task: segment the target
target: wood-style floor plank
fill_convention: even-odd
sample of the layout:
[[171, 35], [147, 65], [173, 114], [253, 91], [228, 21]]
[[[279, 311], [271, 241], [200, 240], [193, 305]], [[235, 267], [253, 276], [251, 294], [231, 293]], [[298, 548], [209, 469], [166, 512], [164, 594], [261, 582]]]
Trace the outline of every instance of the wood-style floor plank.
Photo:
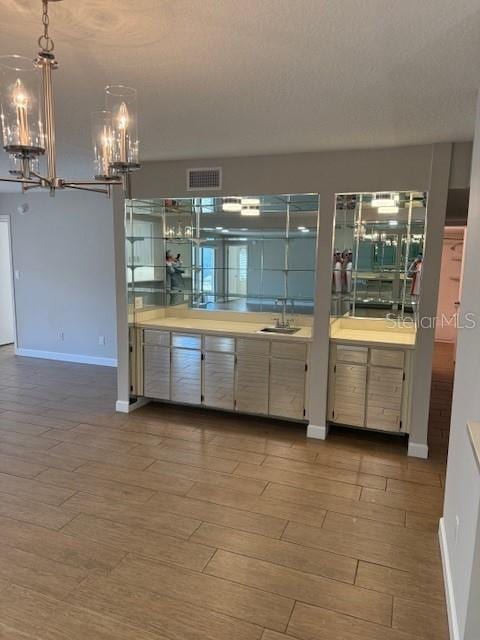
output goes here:
[[316, 549], [308, 548], [282, 540], [273, 540], [259, 535], [243, 532], [230, 528], [204, 523], [196, 531], [190, 539], [202, 544], [287, 567], [349, 583], [354, 583], [357, 566], [357, 561], [351, 558]]
[[234, 618], [188, 602], [183, 598], [175, 599], [165, 594], [159, 597], [158, 593], [121, 582], [117, 579], [93, 578], [86, 579], [79, 588], [69, 595], [68, 600], [76, 605], [136, 624], [150, 631], [164, 633], [172, 640], [226, 640], [258, 640], [262, 632], [262, 627], [242, 620]]
[[397, 629], [417, 635], [426, 640], [448, 640], [449, 636], [449, 631], [445, 608], [440, 604], [435, 604], [431, 603], [427, 604], [423, 601], [416, 601], [412, 599], [395, 598], [393, 611], [392, 626]]
[[189, 542], [141, 528], [137, 526], [132, 526], [86, 514], [80, 514], [68, 523], [63, 530], [66, 535], [110, 546], [125, 552], [136, 552], [155, 558], [200, 571], [204, 568], [214, 553], [215, 549], [206, 545]]
[[[355, 619], [350, 616], [340, 614], [330, 610], [298, 602], [295, 606], [289, 623], [287, 632], [300, 640], [423, 640], [421, 636], [407, 634], [401, 631], [377, 624]], [[269, 638], [267, 634], [267, 640], [274, 640], [274, 638]]]
[[147, 503], [146, 508], [154, 509], [158, 508], [168, 512], [193, 518], [197, 520], [230, 527], [235, 529], [273, 538], [280, 538], [287, 524], [287, 519], [243, 510], [225, 505], [187, 497], [164, 493], [158, 493]]
[[335, 611], [384, 625], [390, 626], [392, 611], [392, 600], [391, 596], [301, 571], [219, 550], [207, 566], [206, 573], [280, 595], [294, 600], [325, 607]]
[[112, 573], [112, 579], [118, 578], [125, 583], [155, 592], [161, 596], [165, 595], [262, 626], [285, 631], [294, 604], [293, 599], [253, 588], [235, 581], [225, 580], [214, 575], [190, 571], [162, 563], [156, 563], [130, 555]]

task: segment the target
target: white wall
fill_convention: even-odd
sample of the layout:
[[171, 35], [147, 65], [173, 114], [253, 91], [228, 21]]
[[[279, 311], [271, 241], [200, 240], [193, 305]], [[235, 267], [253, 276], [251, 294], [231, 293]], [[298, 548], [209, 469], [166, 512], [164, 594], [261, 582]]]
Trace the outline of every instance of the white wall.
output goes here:
[[480, 97], [477, 106], [477, 115], [472, 167], [469, 209], [463, 272], [460, 313], [460, 321], [465, 324], [466, 314], [474, 314], [476, 327], [459, 329], [457, 351], [445, 496], [444, 515], [441, 527], [441, 539], [447, 577], [447, 595], [451, 613], [452, 637], [456, 640], [477, 640], [480, 636], [480, 604], [472, 596], [478, 597], [478, 586], [480, 582], [480, 567], [479, 556], [480, 540], [477, 536], [478, 505], [480, 500], [480, 481], [466, 428], [467, 421], [480, 421], [480, 308], [478, 250], [480, 239]]
[[15, 334], [14, 327], [13, 298], [13, 291], [11, 259], [10, 224], [9, 217], [0, 215], [0, 346], [13, 343]]
[[[13, 255], [14, 268], [20, 276], [15, 282], [17, 333], [17, 346], [20, 353], [113, 365], [116, 358], [116, 324], [113, 234], [113, 203], [104, 196], [88, 193], [59, 191], [53, 199], [47, 193], [11, 194], [0, 194], [0, 214], [10, 214], [12, 223]], [[27, 202], [29, 209], [25, 216], [18, 213], [17, 206]], [[99, 336], [105, 336], [105, 345], [99, 345]], [[59, 333], [64, 333], [64, 340], [59, 339]]]

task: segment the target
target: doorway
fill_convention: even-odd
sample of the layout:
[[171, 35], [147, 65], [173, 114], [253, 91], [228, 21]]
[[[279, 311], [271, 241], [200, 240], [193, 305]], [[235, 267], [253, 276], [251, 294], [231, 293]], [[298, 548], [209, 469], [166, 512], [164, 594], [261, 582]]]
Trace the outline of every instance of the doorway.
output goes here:
[[0, 346], [14, 343], [15, 339], [14, 318], [12, 263], [11, 244], [10, 220], [9, 216], [0, 216]]
[[235, 297], [246, 297], [247, 291], [247, 244], [236, 244], [228, 246], [228, 295]]

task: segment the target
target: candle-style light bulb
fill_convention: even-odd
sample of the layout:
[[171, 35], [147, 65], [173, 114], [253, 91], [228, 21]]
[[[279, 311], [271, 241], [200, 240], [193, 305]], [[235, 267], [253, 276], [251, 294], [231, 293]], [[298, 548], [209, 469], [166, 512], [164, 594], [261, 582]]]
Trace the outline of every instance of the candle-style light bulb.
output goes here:
[[28, 113], [27, 111], [29, 100], [28, 95], [20, 79], [17, 79], [14, 85], [12, 93], [13, 103], [15, 107], [16, 111], [19, 140], [19, 144], [23, 146], [29, 146], [29, 140]]
[[124, 163], [128, 162], [128, 133], [129, 115], [127, 106], [125, 102], [122, 102], [119, 108], [117, 119], [117, 124], [120, 134], [120, 161]]

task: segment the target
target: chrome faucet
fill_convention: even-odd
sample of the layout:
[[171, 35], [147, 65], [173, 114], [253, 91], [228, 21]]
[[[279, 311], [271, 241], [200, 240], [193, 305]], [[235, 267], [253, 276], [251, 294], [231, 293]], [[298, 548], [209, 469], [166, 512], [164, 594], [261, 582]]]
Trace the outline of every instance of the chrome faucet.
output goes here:
[[[282, 311], [281, 318], [277, 317], [276, 320], [276, 325], [275, 323], [276, 328], [290, 328], [292, 324], [287, 318], [287, 308], [288, 298], [279, 298], [276, 300], [276, 304], [282, 304]], [[292, 303], [293, 305], [293, 300]]]

